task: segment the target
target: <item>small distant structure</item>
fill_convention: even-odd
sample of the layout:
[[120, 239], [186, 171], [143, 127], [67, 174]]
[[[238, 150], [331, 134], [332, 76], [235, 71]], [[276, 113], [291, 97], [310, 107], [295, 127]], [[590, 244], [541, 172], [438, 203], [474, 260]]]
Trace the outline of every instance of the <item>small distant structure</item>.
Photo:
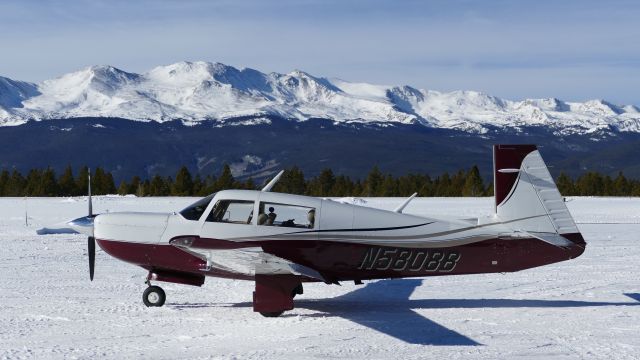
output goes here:
[[27, 227], [29, 226], [28, 219], [28, 211], [27, 202], [27, 198], [26, 194], [24, 198], [25, 216], [25, 227]]

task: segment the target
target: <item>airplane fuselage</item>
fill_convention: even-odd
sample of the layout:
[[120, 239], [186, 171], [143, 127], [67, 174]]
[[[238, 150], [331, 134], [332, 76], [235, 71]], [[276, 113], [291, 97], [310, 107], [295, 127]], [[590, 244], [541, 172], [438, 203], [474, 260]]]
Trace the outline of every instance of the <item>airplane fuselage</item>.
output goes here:
[[[95, 220], [95, 236], [99, 245], [112, 256], [147, 269], [158, 278], [172, 277], [185, 283], [203, 282], [205, 275], [241, 279], [254, 279], [256, 274], [298, 274], [305, 281], [335, 282], [339, 281], [516, 271], [575, 258], [584, 251], [584, 241], [579, 233], [562, 234], [573, 242], [569, 246], [558, 247], [536, 238], [523, 236], [497, 220], [483, 224], [469, 220], [435, 219], [340, 203], [330, 200], [283, 194], [235, 190], [221, 192], [215, 195], [198, 220], [188, 220], [178, 213], [165, 214], [119, 213], [99, 215]], [[228, 200], [250, 201], [256, 214], [261, 202], [310, 207], [318, 214], [313, 228], [290, 227], [277, 222], [271, 225], [258, 225], [258, 216], [245, 223], [214, 222], [206, 220], [216, 203]]]

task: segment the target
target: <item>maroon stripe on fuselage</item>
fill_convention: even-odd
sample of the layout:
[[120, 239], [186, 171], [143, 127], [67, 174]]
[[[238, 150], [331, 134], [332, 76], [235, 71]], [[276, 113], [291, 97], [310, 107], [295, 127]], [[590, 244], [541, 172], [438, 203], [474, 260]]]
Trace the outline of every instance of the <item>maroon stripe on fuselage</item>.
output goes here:
[[[575, 244], [567, 248], [559, 247], [534, 238], [502, 239], [496, 238], [463, 245], [437, 248], [418, 248], [394, 247], [390, 245], [381, 246], [355, 243], [315, 240], [278, 240], [234, 241], [208, 238], [190, 237], [191, 245], [195, 248], [228, 250], [250, 247], [260, 247], [267, 253], [313, 269], [321, 273], [328, 280], [346, 280], [403, 277], [504, 272], [512, 272], [571, 259], [582, 255], [586, 245], [580, 233], [562, 234]], [[448, 260], [456, 263], [446, 266]]]
[[307, 240], [303, 246], [299, 246], [301, 242], [277, 241], [262, 244], [264, 251], [271, 254], [314, 269], [330, 280], [349, 280], [470, 274], [504, 272], [512, 272], [571, 259], [583, 254], [584, 246], [574, 245], [568, 248], [561, 248], [533, 238], [512, 240], [492, 239], [464, 245], [435, 249], [400, 248], [355, 244], [320, 242], [311, 245]]
[[[563, 234], [575, 244], [566, 248], [555, 246], [535, 238], [503, 239], [496, 238], [463, 245], [438, 248], [411, 248], [316, 240], [269, 240], [237, 242], [218, 239], [208, 239], [190, 236], [191, 248], [199, 248], [225, 250], [253, 247], [261, 247], [265, 252], [318, 271], [327, 281], [360, 280], [386, 278], [415, 277], [505, 272], [512, 272], [571, 259], [580, 256], [584, 251], [586, 245], [581, 234]], [[101, 247], [112, 256], [148, 269], [165, 269], [202, 275], [240, 279], [253, 279], [253, 276], [239, 274], [217, 269], [203, 271], [206, 261], [192, 253], [187, 248], [183, 250], [173, 245], [157, 245], [101, 240], [97, 240]]]
[[120, 260], [136, 265], [140, 266], [152, 272], [165, 270], [189, 273], [196, 275], [205, 275], [225, 278], [249, 280], [254, 277], [213, 268], [207, 271], [203, 271], [206, 265], [206, 261], [195, 255], [171, 245], [149, 244], [97, 239], [99, 246], [108, 254]]

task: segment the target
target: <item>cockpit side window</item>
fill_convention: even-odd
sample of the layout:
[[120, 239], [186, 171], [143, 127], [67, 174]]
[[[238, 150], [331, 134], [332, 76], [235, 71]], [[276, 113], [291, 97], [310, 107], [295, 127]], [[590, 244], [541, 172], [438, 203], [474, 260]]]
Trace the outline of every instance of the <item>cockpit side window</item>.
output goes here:
[[242, 200], [219, 200], [214, 206], [206, 221], [209, 222], [215, 222], [239, 224], [251, 224], [253, 217], [253, 213], [254, 201]]
[[285, 204], [265, 202], [261, 202], [259, 208], [258, 221], [258, 225], [269, 226], [291, 227], [312, 229], [315, 225], [315, 208], [296, 205]]
[[199, 220], [202, 215], [211, 201], [215, 195], [215, 193], [208, 196], [197, 201], [181, 211], [180, 213], [185, 219], [195, 221]]

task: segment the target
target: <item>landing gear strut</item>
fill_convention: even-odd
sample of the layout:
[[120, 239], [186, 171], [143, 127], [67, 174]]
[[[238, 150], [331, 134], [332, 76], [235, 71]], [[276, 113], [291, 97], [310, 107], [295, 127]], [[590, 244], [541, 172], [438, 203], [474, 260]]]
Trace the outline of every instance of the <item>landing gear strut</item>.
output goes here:
[[143, 292], [143, 303], [148, 307], [160, 307], [164, 305], [166, 299], [166, 295], [163, 289], [158, 286], [150, 286]]

